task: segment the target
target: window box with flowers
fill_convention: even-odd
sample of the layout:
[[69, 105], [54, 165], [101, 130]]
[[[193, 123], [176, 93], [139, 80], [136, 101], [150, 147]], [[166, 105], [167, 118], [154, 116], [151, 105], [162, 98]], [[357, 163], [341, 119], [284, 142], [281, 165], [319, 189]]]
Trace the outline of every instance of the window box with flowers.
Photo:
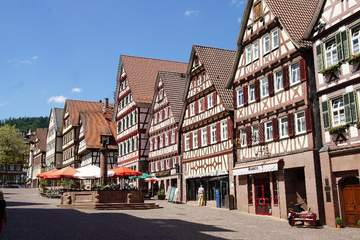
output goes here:
[[339, 79], [340, 72], [340, 68], [341, 64], [339, 63], [338, 63], [320, 71], [320, 73], [324, 75], [325, 78], [327, 83], [334, 81]]
[[349, 124], [345, 124], [347, 125], [342, 125], [334, 127], [327, 129], [329, 130], [329, 134], [331, 135], [333, 142], [340, 142], [345, 141], [347, 140], [347, 136], [346, 138], [348, 132]]
[[353, 54], [349, 60], [349, 63], [352, 67], [352, 71], [353, 73], [360, 70], [360, 53], [354, 55]]

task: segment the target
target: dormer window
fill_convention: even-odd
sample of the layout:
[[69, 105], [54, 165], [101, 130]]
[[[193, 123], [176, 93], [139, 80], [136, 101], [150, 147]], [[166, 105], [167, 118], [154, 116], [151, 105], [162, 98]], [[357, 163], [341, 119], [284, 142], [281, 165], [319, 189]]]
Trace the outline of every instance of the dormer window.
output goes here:
[[260, 19], [263, 15], [263, 13], [262, 2], [260, 1], [254, 5], [253, 10], [254, 21], [256, 21]]

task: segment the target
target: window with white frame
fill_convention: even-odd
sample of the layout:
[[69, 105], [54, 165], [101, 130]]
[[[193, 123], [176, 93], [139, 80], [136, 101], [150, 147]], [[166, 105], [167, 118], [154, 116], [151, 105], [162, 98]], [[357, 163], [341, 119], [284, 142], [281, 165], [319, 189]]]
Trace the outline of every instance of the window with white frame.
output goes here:
[[272, 50], [273, 50], [279, 47], [279, 31], [280, 30], [276, 29], [272, 31], [271, 34]]
[[257, 144], [259, 141], [259, 135], [258, 126], [252, 126], [251, 129], [252, 142], [253, 144]]
[[159, 148], [162, 148], [163, 146], [163, 137], [162, 133], [159, 137]]
[[196, 148], [198, 148], [198, 132], [196, 131], [194, 131], [192, 135], [193, 146], [194, 150]]
[[158, 118], [159, 122], [162, 122], [162, 114], [160, 110], [158, 113]]
[[351, 32], [351, 37], [352, 49], [352, 53], [355, 54], [359, 54], [360, 52], [360, 26], [356, 26], [358, 27], [352, 29]]
[[190, 148], [190, 135], [189, 134], [185, 134], [185, 144], [184, 142], [185, 146], [185, 151], [188, 151]]
[[243, 105], [244, 103], [244, 97], [243, 90], [244, 89], [240, 88], [238, 89], [237, 90], [237, 106], [239, 107]]
[[295, 114], [296, 131], [296, 135], [297, 134], [305, 133], [306, 131], [306, 126], [305, 113], [306, 112], [302, 111]]
[[211, 124], [210, 135], [211, 133], [210, 137], [212, 145], [214, 143], [216, 143], [216, 124], [213, 124], [212, 126]]
[[269, 88], [268, 79], [266, 78], [264, 78], [260, 80], [261, 88], [260, 87], [261, 91], [261, 96], [264, 97], [268, 96], [269, 94]]
[[338, 126], [346, 123], [344, 101], [343, 97], [342, 97], [332, 100], [332, 114], [333, 126]]
[[271, 48], [270, 43], [270, 36], [269, 34], [265, 34], [263, 37], [263, 45], [264, 55], [270, 52]]
[[246, 146], [247, 144], [247, 136], [246, 131], [243, 127], [241, 130], [240, 128], [240, 145], [242, 146]]
[[273, 138], [273, 129], [272, 122], [270, 121], [268, 122], [266, 122], [265, 125], [265, 140], [267, 141], [271, 141]]
[[284, 138], [288, 137], [288, 119], [287, 117], [283, 117], [279, 119], [279, 128], [280, 138]]
[[198, 108], [199, 112], [203, 112], [204, 111], [203, 107], [204, 103], [204, 98], [200, 98], [198, 102]]
[[295, 63], [290, 66], [290, 74], [291, 84], [296, 84], [294, 83], [300, 82], [300, 67], [299, 63]]
[[245, 63], [246, 65], [250, 63], [251, 63], [252, 59], [251, 61], [252, 54], [251, 49], [252, 51], [251, 46], [252, 45], [250, 45], [246, 47], [245, 50]]
[[325, 43], [325, 59], [326, 67], [329, 67], [334, 65], [338, 63], [338, 58], [337, 47], [336, 42], [334, 37], [333, 39], [332, 39]]
[[205, 127], [201, 129], [201, 144], [202, 146], [206, 146], [207, 144], [207, 128]]
[[227, 122], [226, 118], [225, 120], [222, 120], [221, 123], [221, 139], [222, 141], [227, 140], [228, 136]]
[[208, 109], [212, 108], [214, 106], [213, 95], [215, 93], [210, 93], [212, 94], [208, 94], [207, 97]]
[[257, 41], [254, 41], [252, 48], [254, 49], [252, 49], [253, 51], [253, 59], [251, 60], [256, 61], [259, 57], [259, 40], [255, 40]]
[[173, 129], [171, 133], [171, 144], [174, 144], [175, 142], [175, 130]]
[[159, 138], [155, 137], [154, 142], [154, 150], [157, 150], [158, 148], [158, 139]]
[[167, 146], [169, 145], [169, 136], [167, 132], [165, 134], [165, 144], [164, 142], [165, 146]]
[[255, 100], [255, 84], [250, 84], [249, 87], [249, 95], [248, 93], [249, 97], [249, 102], [254, 102]]
[[189, 106], [190, 110], [190, 116], [196, 115], [195, 114], [195, 105], [193, 101], [192, 104], [191, 102]]
[[283, 74], [281, 70], [276, 72], [275, 73], [275, 91], [279, 91], [283, 89]]
[[166, 108], [162, 111], [164, 111], [164, 119], [167, 119], [168, 117], [168, 108]]

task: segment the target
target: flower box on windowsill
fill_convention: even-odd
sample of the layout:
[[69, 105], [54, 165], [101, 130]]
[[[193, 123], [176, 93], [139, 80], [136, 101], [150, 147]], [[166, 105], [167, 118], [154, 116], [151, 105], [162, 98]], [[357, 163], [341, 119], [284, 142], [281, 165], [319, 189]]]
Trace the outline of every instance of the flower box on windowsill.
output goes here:
[[329, 134], [331, 135], [333, 142], [343, 142], [347, 140], [347, 137], [349, 125], [347, 124], [345, 125], [343, 125], [335, 127], [329, 129]]
[[359, 54], [353, 55], [352, 56], [349, 60], [349, 63], [352, 67], [352, 71], [353, 73], [360, 70], [360, 52]]
[[328, 83], [332, 81], [338, 80], [339, 79], [340, 69], [341, 64], [335, 64], [319, 72], [324, 75], [326, 82]]

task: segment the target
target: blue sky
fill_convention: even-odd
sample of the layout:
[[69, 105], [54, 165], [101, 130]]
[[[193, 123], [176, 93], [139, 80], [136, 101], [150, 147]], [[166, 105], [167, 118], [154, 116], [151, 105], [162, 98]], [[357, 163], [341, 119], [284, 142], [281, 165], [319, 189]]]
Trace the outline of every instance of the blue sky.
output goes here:
[[51, 107], [62, 107], [65, 98], [75, 99], [98, 100], [108, 96], [112, 100], [115, 86], [115, 79], [120, 54], [125, 54], [184, 61], [188, 61], [192, 44], [200, 44], [223, 48], [235, 49], [235, 47], [245, 0], [89, 0], [0, 0], [0, 119], [23, 116], [41, 116], [48, 115]]

